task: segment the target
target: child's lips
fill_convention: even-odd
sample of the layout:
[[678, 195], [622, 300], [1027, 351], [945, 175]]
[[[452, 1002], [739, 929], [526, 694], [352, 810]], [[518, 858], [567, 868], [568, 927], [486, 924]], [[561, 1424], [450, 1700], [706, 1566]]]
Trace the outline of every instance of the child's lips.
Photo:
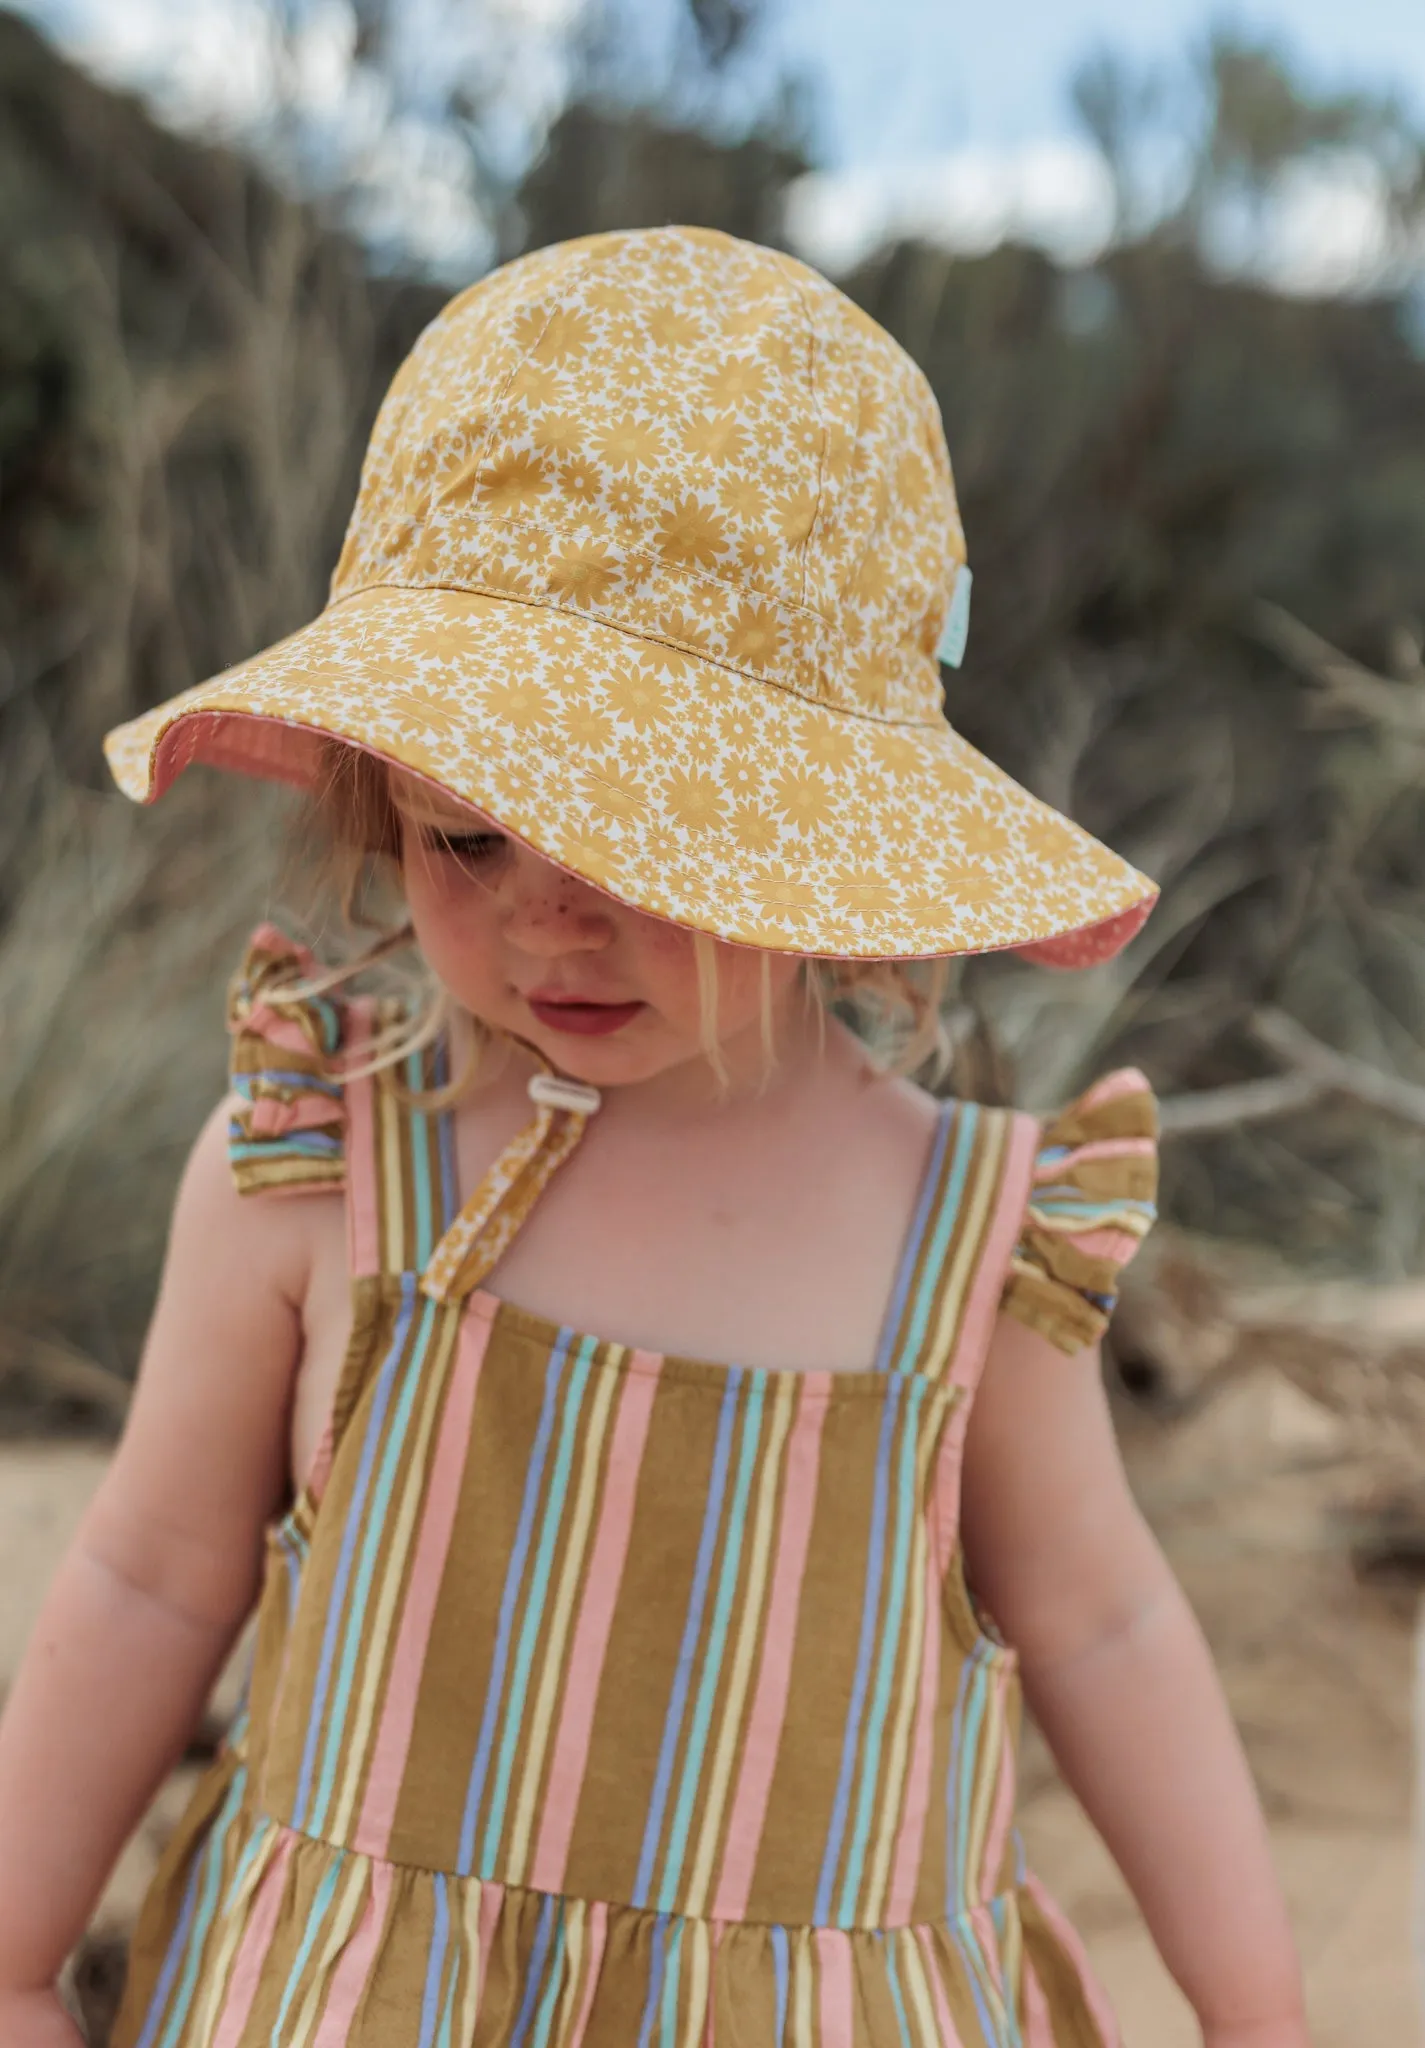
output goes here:
[[615, 1003], [576, 999], [537, 992], [525, 996], [524, 1000], [534, 1017], [545, 1027], [573, 1035], [586, 1036], [608, 1035], [625, 1027], [647, 1006], [641, 1001]]

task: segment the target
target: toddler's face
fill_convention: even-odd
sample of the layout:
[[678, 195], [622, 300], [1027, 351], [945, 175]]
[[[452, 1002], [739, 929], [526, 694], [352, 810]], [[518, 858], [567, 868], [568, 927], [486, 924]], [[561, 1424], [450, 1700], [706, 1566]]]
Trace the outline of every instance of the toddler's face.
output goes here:
[[[645, 1080], [704, 1056], [699, 980], [692, 934], [666, 921], [623, 906], [508, 836], [482, 814], [409, 779], [394, 776], [392, 792], [401, 823], [403, 884], [420, 949], [453, 998], [473, 1016], [535, 1045], [562, 1073], [602, 1086]], [[714, 942], [717, 963], [718, 1041], [734, 1074], [759, 1068], [763, 1002], [761, 956], [747, 949]], [[796, 979], [798, 962], [787, 955], [771, 955], [768, 963], [774, 1011], [783, 1009]]]

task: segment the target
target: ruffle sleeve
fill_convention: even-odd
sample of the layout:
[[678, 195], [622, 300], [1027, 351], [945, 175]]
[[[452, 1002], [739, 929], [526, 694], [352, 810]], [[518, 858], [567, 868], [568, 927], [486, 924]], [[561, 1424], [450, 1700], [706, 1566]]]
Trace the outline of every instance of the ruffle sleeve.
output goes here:
[[345, 1106], [343, 1084], [336, 1070], [345, 1024], [343, 1006], [329, 997], [299, 993], [318, 971], [312, 954], [273, 926], [266, 923], [255, 932], [229, 992], [230, 1080], [233, 1105], [229, 1126], [229, 1153], [234, 1181], [241, 1194], [265, 1191], [300, 1193], [343, 1185], [345, 1177]]
[[1130, 1262], [1155, 1219], [1158, 1172], [1156, 1103], [1146, 1079], [1133, 1069], [1108, 1075], [1043, 1128], [1022, 1230], [1010, 1267], [1002, 1304], [1006, 1311], [1071, 1355], [1098, 1341], [1116, 1304], [1120, 1271]]

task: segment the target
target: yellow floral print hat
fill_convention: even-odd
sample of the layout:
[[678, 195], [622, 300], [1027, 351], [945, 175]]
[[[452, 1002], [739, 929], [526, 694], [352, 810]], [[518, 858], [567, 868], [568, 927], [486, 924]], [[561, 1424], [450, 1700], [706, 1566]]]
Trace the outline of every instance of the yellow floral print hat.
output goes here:
[[111, 733], [106, 751], [121, 789], [148, 802], [195, 760], [303, 784], [319, 774], [324, 741], [335, 737], [426, 778], [619, 901], [720, 938], [765, 949], [858, 959], [926, 957], [1016, 947], [1066, 966], [1108, 958], [1141, 925], [1157, 891], [1127, 863], [1033, 797], [956, 735], [944, 719], [937, 651], [962, 636], [970, 579], [940, 418], [926, 379], [896, 343], [828, 282], [792, 258], [712, 232], [673, 228], [592, 236], [511, 262], [455, 299], [422, 335], [383, 402], [327, 608], [302, 631]]

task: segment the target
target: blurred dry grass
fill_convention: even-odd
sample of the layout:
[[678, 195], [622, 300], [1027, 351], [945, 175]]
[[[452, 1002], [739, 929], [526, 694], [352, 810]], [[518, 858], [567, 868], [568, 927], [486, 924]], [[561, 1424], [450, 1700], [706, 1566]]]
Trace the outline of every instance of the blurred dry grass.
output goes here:
[[434, 300], [370, 285], [358, 254], [308, 210], [278, 196], [237, 156], [179, 141], [60, 63], [26, 28], [0, 16], [0, 526], [4, 688], [0, 703], [0, 1033], [7, 1081], [0, 1099], [0, 1412], [39, 1428], [105, 1411], [84, 1361], [127, 1375], [146, 1316], [176, 1175], [191, 1137], [223, 1086], [222, 991], [244, 935], [273, 892], [286, 808], [273, 792], [197, 775], [154, 813], [139, 812], [111, 790], [98, 751], [106, 728], [297, 625], [321, 605], [372, 410], [389, 373]]
[[[1425, 596], [1425, 367], [1403, 297], [1310, 303], [1215, 279], [1182, 221], [1118, 247], [1094, 269], [1069, 273], [1024, 248], [963, 261], [915, 244], [884, 250], [846, 283], [925, 365], [946, 417], [978, 579], [970, 660], [948, 689], [956, 725], [1046, 798], [1074, 812], [1164, 882], [1163, 906], [1122, 962], [1088, 976], [1056, 977], [1006, 958], [968, 963], [956, 994], [972, 1013], [952, 1078], [965, 1092], [1049, 1104], [1113, 1060], [1137, 1059], [1169, 1093], [1243, 1081], [1269, 1065], [1249, 1025], [1266, 1004], [1388, 1071], [1425, 1080], [1425, 811], [1419, 786]], [[292, 628], [320, 606], [379, 391], [442, 292], [369, 276], [359, 249], [232, 153], [179, 140], [60, 63], [29, 31], [0, 14], [0, 1036], [8, 1076], [0, 1116], [0, 1413], [43, 1426], [108, 1412], [91, 1369], [131, 1371], [181, 1155], [222, 1082], [221, 991], [244, 933], [272, 891], [283, 806], [266, 792], [191, 777], [151, 815], [110, 794], [98, 755], [104, 728]], [[1196, 1229], [1270, 1241], [1315, 1264], [1362, 1272], [1414, 1271], [1425, 1258], [1420, 1136], [1341, 1102], [1276, 1122], [1178, 1142], [1169, 1152], [1169, 1208]], [[656, 116], [576, 104], [558, 122], [518, 198], [526, 241], [678, 215], [772, 236], [798, 146], [768, 133], [722, 143]], [[1264, 631], [1263, 599], [1354, 656], [1355, 691], [1322, 684], [1321, 648]]]

